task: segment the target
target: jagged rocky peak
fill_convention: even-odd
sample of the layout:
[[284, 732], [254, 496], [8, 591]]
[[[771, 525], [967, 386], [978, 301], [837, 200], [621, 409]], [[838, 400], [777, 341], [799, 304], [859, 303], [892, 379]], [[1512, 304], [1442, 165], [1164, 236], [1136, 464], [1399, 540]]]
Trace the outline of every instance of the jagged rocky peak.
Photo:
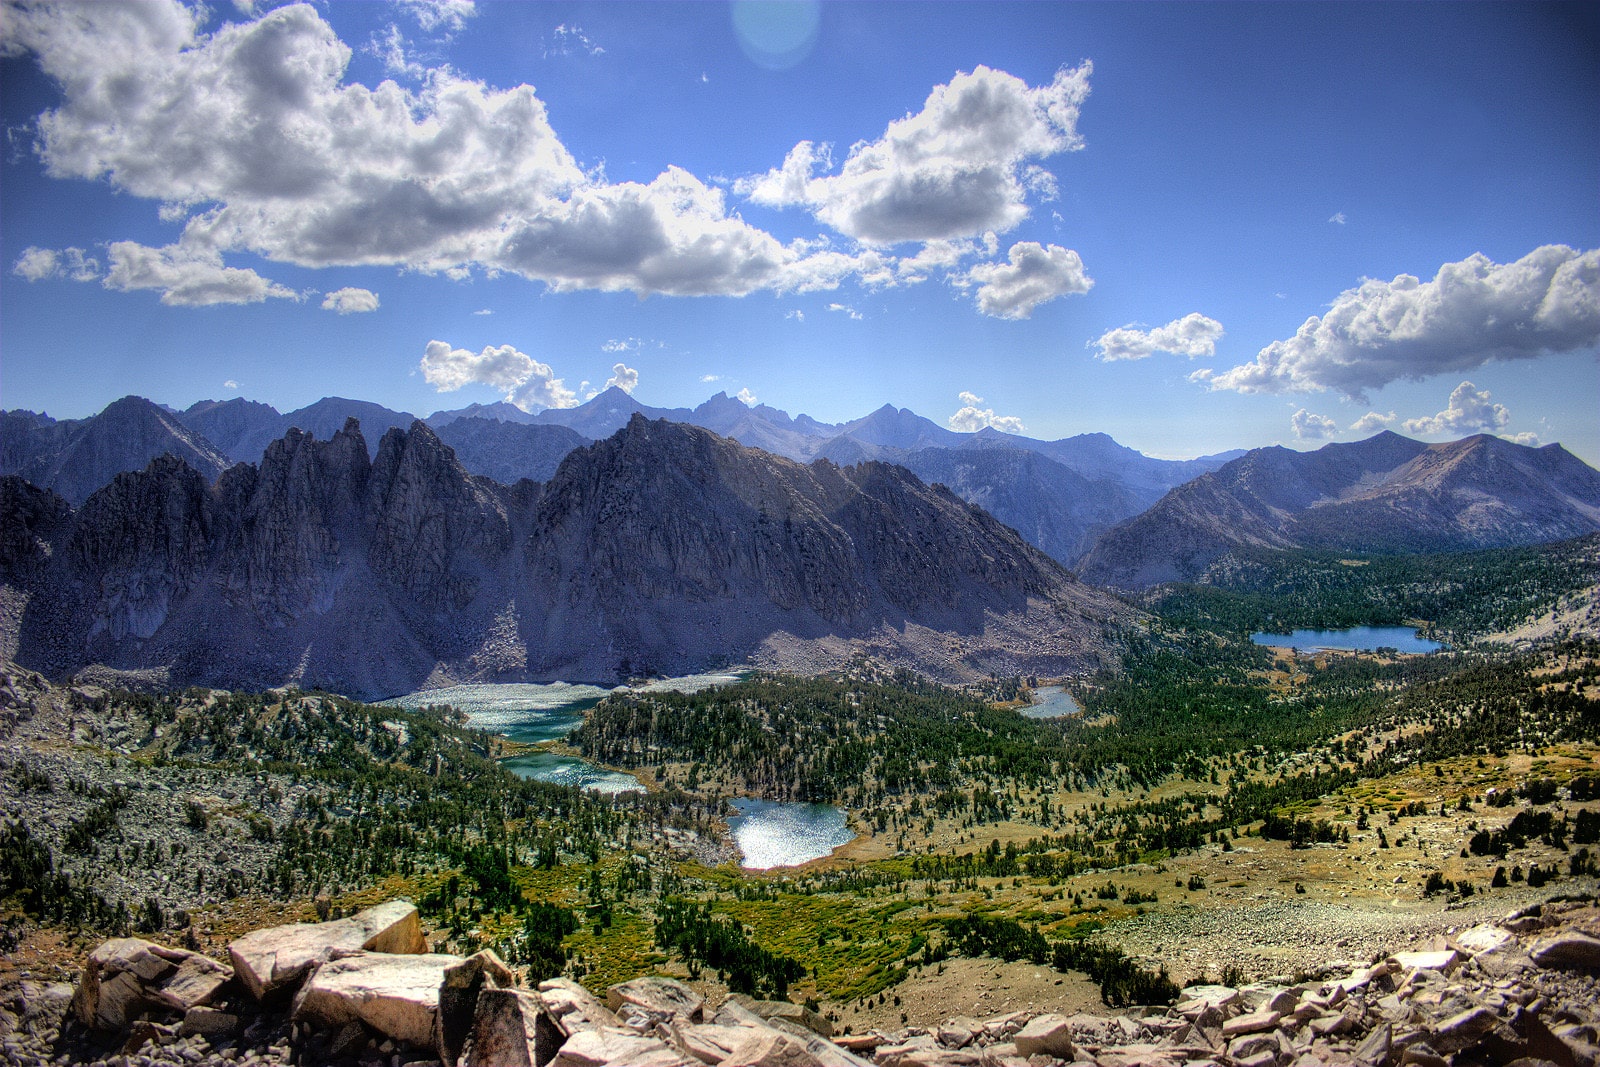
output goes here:
[[928, 487], [904, 468], [875, 462], [844, 469], [824, 460], [806, 466], [739, 445], [700, 428], [635, 416], [619, 435], [571, 454], [544, 490], [527, 547], [528, 565], [564, 583], [582, 576], [605, 598], [706, 602], [744, 599], [781, 611], [807, 610], [834, 626], [863, 627], [894, 617], [981, 627], [984, 611], [1024, 610], [1030, 598], [1073, 597], [1076, 584], [1064, 570], [988, 515], [941, 488]]
[[479, 586], [481, 576], [471, 564], [471, 557], [496, 557], [511, 549], [511, 524], [507, 509], [488, 481], [470, 476], [447, 445], [422, 420], [414, 421], [408, 431], [390, 428], [380, 443], [368, 485], [367, 508], [374, 529], [370, 561], [375, 572], [416, 595], [442, 597], [454, 607], [463, 607]]

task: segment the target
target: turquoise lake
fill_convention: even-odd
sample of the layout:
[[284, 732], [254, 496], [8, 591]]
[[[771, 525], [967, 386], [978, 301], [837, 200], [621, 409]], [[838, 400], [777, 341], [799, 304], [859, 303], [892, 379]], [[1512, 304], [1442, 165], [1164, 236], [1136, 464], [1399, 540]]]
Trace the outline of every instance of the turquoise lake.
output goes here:
[[1424, 653], [1436, 651], [1446, 647], [1441, 643], [1419, 637], [1410, 627], [1356, 627], [1343, 630], [1296, 630], [1288, 634], [1257, 633], [1251, 634], [1251, 640], [1258, 645], [1274, 647], [1292, 647], [1299, 651], [1314, 651], [1321, 649], [1370, 651], [1380, 647], [1392, 648], [1405, 653]]

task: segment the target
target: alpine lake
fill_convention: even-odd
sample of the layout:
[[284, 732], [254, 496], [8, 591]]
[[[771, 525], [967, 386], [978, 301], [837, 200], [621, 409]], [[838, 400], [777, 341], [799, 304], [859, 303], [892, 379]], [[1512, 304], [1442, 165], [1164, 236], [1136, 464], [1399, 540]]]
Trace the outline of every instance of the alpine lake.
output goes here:
[[1380, 648], [1392, 649], [1401, 653], [1429, 653], [1446, 647], [1441, 643], [1420, 637], [1414, 629], [1400, 626], [1363, 626], [1339, 630], [1296, 630], [1288, 634], [1258, 632], [1251, 635], [1252, 642], [1258, 645], [1278, 648], [1289, 647], [1299, 652], [1314, 652], [1322, 650], [1353, 651], [1374, 651]]
[[[411, 710], [446, 703], [465, 713], [472, 727], [497, 733], [510, 740], [534, 746], [563, 739], [582, 722], [585, 712], [615, 690], [591, 685], [558, 682], [543, 684], [469, 684], [414, 692], [381, 702]], [[760, 870], [799, 865], [828, 855], [855, 838], [843, 811], [830, 805], [739, 798], [732, 801], [739, 813], [726, 820], [745, 869]], [[520, 777], [588, 789], [608, 796], [646, 788], [634, 775], [599, 767], [578, 756], [543, 748], [503, 759], [501, 764]], [[737, 674], [717, 673], [659, 679], [623, 690], [636, 693], [668, 691], [689, 692], [739, 681]]]

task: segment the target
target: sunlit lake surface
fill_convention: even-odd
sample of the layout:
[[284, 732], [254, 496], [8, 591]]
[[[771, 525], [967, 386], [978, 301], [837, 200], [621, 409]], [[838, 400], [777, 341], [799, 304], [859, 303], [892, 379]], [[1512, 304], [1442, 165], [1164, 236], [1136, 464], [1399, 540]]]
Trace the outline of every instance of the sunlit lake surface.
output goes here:
[[1296, 630], [1289, 634], [1254, 633], [1250, 640], [1259, 645], [1277, 647], [1292, 647], [1299, 651], [1314, 651], [1321, 649], [1370, 651], [1381, 647], [1392, 648], [1404, 653], [1426, 653], [1444, 648], [1443, 644], [1420, 637], [1409, 627], [1356, 627], [1344, 630]]
[[493, 731], [513, 740], [529, 743], [561, 739], [582, 722], [583, 713], [612, 692], [695, 692], [712, 686], [736, 683], [742, 676], [732, 673], [707, 673], [651, 681], [641, 686], [608, 689], [592, 685], [561, 682], [537, 684], [468, 684], [416, 692], [381, 702], [410, 709], [436, 704], [450, 704], [467, 714], [471, 727]]
[[1034, 704], [1020, 709], [1022, 715], [1029, 718], [1042, 719], [1062, 717], [1080, 714], [1081, 710], [1072, 696], [1061, 686], [1044, 686], [1033, 690]]
[[740, 798], [731, 801], [742, 814], [728, 818], [729, 827], [742, 855], [743, 868], [760, 870], [797, 865], [830, 855], [834, 848], [849, 843], [855, 836], [848, 827], [844, 811], [829, 805]]
[[642, 791], [644, 787], [637, 778], [630, 774], [602, 769], [580, 758], [546, 751], [539, 751], [502, 760], [502, 765], [520, 777], [582, 788], [610, 795], [631, 791]]
[[[450, 704], [466, 714], [471, 727], [492, 731], [512, 740], [530, 744], [563, 739], [583, 721], [583, 713], [612, 692], [691, 692], [739, 681], [742, 675], [722, 672], [653, 680], [640, 686], [609, 689], [586, 684], [554, 683], [468, 684], [415, 692], [381, 702], [413, 710], [429, 705]], [[605, 770], [577, 757], [542, 751], [505, 759], [502, 764], [520, 777], [580, 787], [610, 795], [644, 788], [633, 775]]]

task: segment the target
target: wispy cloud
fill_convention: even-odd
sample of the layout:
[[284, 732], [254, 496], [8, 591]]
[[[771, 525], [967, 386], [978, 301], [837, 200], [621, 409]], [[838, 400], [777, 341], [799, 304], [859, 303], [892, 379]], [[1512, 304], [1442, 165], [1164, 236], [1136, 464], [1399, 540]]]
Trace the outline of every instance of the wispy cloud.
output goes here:
[[557, 26], [545, 40], [543, 54], [545, 58], [578, 54], [596, 56], [604, 54], [606, 50], [597, 43], [578, 26], [562, 24]]

